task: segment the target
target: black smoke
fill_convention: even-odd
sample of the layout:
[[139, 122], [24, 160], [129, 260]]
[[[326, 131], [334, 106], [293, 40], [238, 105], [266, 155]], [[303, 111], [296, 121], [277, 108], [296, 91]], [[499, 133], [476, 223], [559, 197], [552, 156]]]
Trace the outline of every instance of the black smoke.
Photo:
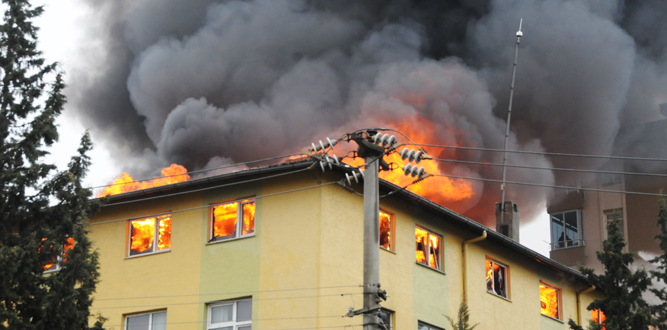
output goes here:
[[[503, 147], [513, 55], [519, 21], [522, 17], [524, 36], [521, 41], [509, 149], [592, 154], [610, 154], [626, 141], [615, 141], [621, 127], [661, 118], [657, 105], [667, 102], [666, 84], [667, 6], [663, 1], [561, 0], [448, 0], [240, 0], [212, 1], [146, 0], [101, 2], [81, 0], [90, 8], [90, 40], [96, 47], [72, 76], [70, 96], [96, 137], [114, 143], [116, 156], [127, 160], [128, 170], [140, 175], [174, 162], [193, 170], [295, 152], [324, 137], [363, 127], [391, 126], [411, 118], [426, 120], [438, 128], [429, 142], [489, 148]], [[475, 183], [476, 197], [464, 203], [451, 202], [446, 205], [488, 224], [492, 223], [493, 202], [499, 199], [498, 184]], [[579, 160], [512, 154], [507, 162], [518, 165], [598, 168], [602, 160]], [[542, 209], [549, 193], [548, 189], [515, 187], [509, 190], [509, 198], [520, 201], [524, 220]], [[549, 184], [577, 179], [557, 172], [510, 168], [507, 180]], [[500, 169], [444, 164], [440, 168], [450, 174], [499, 179]], [[496, 153], [435, 151], [434, 156], [500, 163], [503, 155]]]

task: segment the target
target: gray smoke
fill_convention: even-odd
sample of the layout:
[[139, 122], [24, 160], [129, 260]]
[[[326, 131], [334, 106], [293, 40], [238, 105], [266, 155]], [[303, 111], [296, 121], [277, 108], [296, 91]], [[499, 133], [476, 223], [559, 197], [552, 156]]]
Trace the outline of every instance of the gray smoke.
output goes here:
[[[118, 157], [127, 158], [128, 170], [140, 175], [174, 162], [195, 170], [218, 164], [250, 160], [300, 151], [314, 141], [362, 127], [399, 127], [406, 122], [427, 122], [436, 129], [422, 142], [489, 148], [502, 148], [518, 19], [524, 18], [509, 149], [606, 155], [638, 142], [617, 141], [620, 127], [659, 118], [658, 104], [667, 102], [666, 25], [667, 6], [661, 1], [630, 2], [603, 0], [497, 0], [487, 1], [401, 0], [386, 1], [264, 0], [191, 1], [165, 0], [143, 0], [106, 3], [91, 2], [91, 40], [100, 45], [81, 69], [73, 74], [71, 100], [75, 102], [98, 138], [115, 140]], [[467, 201], [441, 200], [444, 204], [488, 225], [493, 221], [493, 203], [499, 199], [498, 184], [474, 182], [477, 194]], [[507, 193], [522, 206], [522, 219], [529, 219], [544, 206], [548, 189], [513, 186]], [[603, 162], [511, 154], [507, 162], [518, 165], [598, 168]], [[573, 177], [541, 170], [509, 169], [508, 180], [547, 184], [566, 182]], [[441, 163], [440, 170], [453, 175], [500, 179], [500, 168]], [[501, 163], [502, 153], [429, 150], [435, 157]]]

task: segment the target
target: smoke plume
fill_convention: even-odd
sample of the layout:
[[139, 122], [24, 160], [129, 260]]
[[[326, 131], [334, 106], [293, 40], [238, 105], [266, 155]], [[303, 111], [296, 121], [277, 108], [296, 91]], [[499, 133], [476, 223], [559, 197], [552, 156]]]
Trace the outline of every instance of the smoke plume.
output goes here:
[[[313, 141], [363, 127], [394, 127], [426, 143], [502, 149], [505, 133], [512, 63], [519, 20], [524, 20], [508, 149], [518, 150], [596, 154], [609, 154], [628, 141], [615, 141], [621, 127], [661, 118], [657, 105], [667, 102], [666, 84], [667, 6], [662, 0], [631, 2], [604, 0], [465, 0], [338, 0], [200, 0], [184, 2], [177, 0], [122, 0], [104, 3], [82, 0], [90, 8], [92, 49], [88, 49], [88, 59], [73, 75], [70, 97], [98, 138], [114, 142], [117, 157], [127, 159], [128, 170], [144, 174], [175, 161], [193, 171], [220, 163], [239, 162], [300, 151]], [[491, 226], [494, 203], [500, 199], [498, 184], [474, 181], [475, 196], [462, 202], [443, 198], [440, 203]], [[598, 168], [602, 162], [511, 153], [507, 163], [526, 166]], [[508, 197], [519, 202], [525, 220], [543, 209], [549, 189], [511, 186]], [[509, 168], [507, 180], [545, 184], [568, 181], [570, 177], [551, 171]], [[502, 171], [496, 167], [439, 163], [441, 173], [478, 178], [499, 179]], [[434, 157], [501, 164], [501, 153], [427, 149]]]

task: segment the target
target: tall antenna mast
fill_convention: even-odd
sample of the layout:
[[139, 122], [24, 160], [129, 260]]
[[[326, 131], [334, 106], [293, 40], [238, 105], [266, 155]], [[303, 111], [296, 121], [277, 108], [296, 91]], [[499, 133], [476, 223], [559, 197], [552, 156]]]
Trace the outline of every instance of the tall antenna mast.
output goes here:
[[510, 93], [508, 113], [507, 122], [503, 152], [503, 174], [501, 188], [502, 193], [501, 202], [501, 223], [504, 223], [505, 205], [506, 176], [507, 147], [510, 130], [510, 125], [515, 81], [516, 71], [518, 56], [518, 52], [521, 38], [523, 34], [521, 30], [522, 24], [522, 20], [521, 18], [519, 29], [516, 33], [516, 42], [514, 59], [511, 83], [510, 89]]

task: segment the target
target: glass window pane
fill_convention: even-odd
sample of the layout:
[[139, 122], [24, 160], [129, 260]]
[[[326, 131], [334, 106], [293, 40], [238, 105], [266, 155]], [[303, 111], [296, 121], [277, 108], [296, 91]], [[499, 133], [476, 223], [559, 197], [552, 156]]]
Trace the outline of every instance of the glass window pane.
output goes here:
[[494, 263], [493, 265], [494, 269], [493, 271], [494, 277], [494, 287], [495, 293], [503, 297], [507, 297], [506, 290], [506, 273], [506, 268]]
[[541, 283], [539, 287], [540, 291], [541, 313], [554, 318], [559, 319], [559, 312], [558, 289], [553, 288], [542, 284]]
[[250, 330], [251, 328], [251, 327], [249, 324], [248, 326], [244, 326], [236, 328], [239, 330]]
[[210, 328], [208, 329], [215, 330], [233, 330], [233, 326], [226, 326], [228, 327], [222, 327]]
[[428, 248], [428, 232], [417, 227], [415, 231], [416, 235], [416, 261], [423, 264], [426, 264], [426, 257], [427, 253], [426, 252]]
[[551, 214], [552, 232], [552, 242], [555, 247], [565, 247], [565, 242], [564, 225], [563, 221], [562, 214]]
[[167, 313], [165, 312], [159, 312], [161, 313], [156, 313], [152, 314], [153, 318], [152, 319], [151, 330], [166, 330]]
[[439, 269], [440, 269], [440, 238], [437, 236], [433, 235], [429, 235], [430, 243], [429, 264], [432, 268]]
[[379, 313], [379, 317], [385, 325], [387, 329], [392, 329], [391, 317], [392, 313], [391, 312], [387, 310], [381, 309]]
[[149, 252], [153, 252], [153, 244], [155, 232], [155, 218], [146, 218], [148, 219], [131, 221], [130, 226], [131, 233], [130, 242], [130, 255], [135, 255]]
[[238, 203], [234, 202], [213, 207], [213, 239], [223, 239], [236, 237], [236, 232], [238, 213]]
[[225, 305], [223, 306], [219, 306], [211, 307], [211, 323], [219, 323], [233, 321], [233, 305]]
[[244, 300], [246, 301], [241, 301], [237, 302], [237, 322], [248, 321], [250, 321], [252, 317], [252, 301], [248, 300]]
[[494, 292], [493, 287], [493, 268], [492, 263], [490, 260], [486, 260], [486, 281], [487, 291], [492, 292]]
[[380, 230], [380, 236], [379, 240], [380, 242], [380, 246], [386, 249], [391, 250], [391, 215], [383, 212], [379, 212]]
[[132, 316], [128, 316], [127, 319], [127, 326], [126, 330], [150, 330], [149, 328], [150, 316], [149, 314], [143, 314], [145, 315]]
[[251, 202], [243, 204], [243, 222], [242, 235], [246, 235], [254, 233], [255, 217], [255, 202]]
[[421, 324], [418, 325], [418, 330], [430, 330], [429, 327]]
[[172, 221], [171, 216], [160, 218], [159, 222], [158, 245], [158, 250], [170, 249], [171, 244], [171, 225]]

